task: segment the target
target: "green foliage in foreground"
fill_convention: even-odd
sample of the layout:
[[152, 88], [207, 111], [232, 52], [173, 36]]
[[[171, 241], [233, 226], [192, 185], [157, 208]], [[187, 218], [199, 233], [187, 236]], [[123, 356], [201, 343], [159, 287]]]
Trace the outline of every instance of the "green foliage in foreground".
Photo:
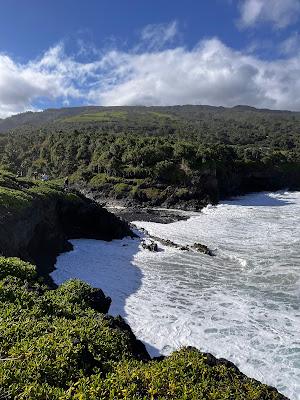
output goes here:
[[206, 356], [194, 349], [183, 349], [161, 361], [141, 362], [134, 351], [132, 338], [119, 319], [110, 317], [95, 311], [90, 305], [90, 298], [94, 290], [84, 283], [77, 280], [70, 281], [55, 290], [49, 290], [36, 275], [35, 267], [18, 259], [0, 257], [0, 399], [82, 399], [86, 400], [107, 399], [234, 399], [276, 400], [284, 398], [270, 388], [244, 376], [234, 369], [223, 365], [210, 366]]

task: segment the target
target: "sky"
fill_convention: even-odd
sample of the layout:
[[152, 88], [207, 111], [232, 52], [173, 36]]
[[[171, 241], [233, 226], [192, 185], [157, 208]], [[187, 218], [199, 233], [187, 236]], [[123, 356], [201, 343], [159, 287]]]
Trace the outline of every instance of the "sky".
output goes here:
[[300, 111], [300, 0], [92, 0], [0, 0], [0, 119], [29, 110], [36, 111], [48, 108], [87, 105], [147, 105], [205, 104], [230, 107], [242, 104], [260, 108], [281, 109]]

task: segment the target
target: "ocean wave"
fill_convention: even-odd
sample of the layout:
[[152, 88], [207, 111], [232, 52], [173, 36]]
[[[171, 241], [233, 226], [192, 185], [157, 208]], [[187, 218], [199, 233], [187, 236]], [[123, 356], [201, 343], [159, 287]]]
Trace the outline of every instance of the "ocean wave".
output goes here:
[[193, 252], [185, 252], [165, 246], [163, 252], [153, 253], [142, 248], [138, 240], [125, 239], [108, 243], [88, 240], [73, 240], [74, 251], [60, 256], [52, 276], [58, 284], [71, 277], [77, 277], [103, 289], [113, 300], [111, 312], [125, 316], [137, 336], [145, 342], [152, 355], [167, 354], [181, 346], [190, 345], [234, 361], [245, 374], [274, 386], [294, 400], [300, 399], [300, 343], [299, 339], [300, 325], [300, 240], [300, 192], [285, 192], [254, 194], [222, 203], [218, 206], [208, 206], [202, 213], [187, 220], [166, 225], [146, 222], [136, 222], [137, 227], [145, 229], [152, 235], [184, 245], [199, 242], [217, 250], [216, 258]]

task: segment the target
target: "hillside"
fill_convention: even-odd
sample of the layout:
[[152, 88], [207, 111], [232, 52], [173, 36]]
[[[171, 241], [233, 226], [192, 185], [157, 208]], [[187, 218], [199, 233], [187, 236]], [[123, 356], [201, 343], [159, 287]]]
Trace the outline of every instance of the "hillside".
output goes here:
[[[211, 202], [215, 203], [228, 196], [261, 190], [300, 189], [300, 113], [281, 111], [258, 110], [250, 107], [240, 106], [229, 109], [221, 107], [197, 106], [176, 106], [172, 107], [94, 107], [47, 110], [41, 113], [29, 113], [13, 117], [3, 122], [21, 125], [0, 137], [0, 165], [20, 175], [32, 177], [45, 173], [54, 179], [69, 176], [71, 184], [102, 202], [117, 202], [127, 205], [144, 205], [198, 209]], [[24, 119], [31, 123], [24, 125]]]
[[[75, 107], [56, 109], [47, 109], [41, 112], [28, 112], [15, 115], [5, 119], [0, 119], [0, 133], [4, 133], [20, 127], [41, 127], [47, 124], [51, 123], [75, 122], [114, 122], [118, 121], [120, 116], [124, 125], [130, 125], [135, 122], [142, 123], [143, 119], [149, 126], [150, 121], [156, 124], [175, 122], [184, 124], [188, 122], [195, 124], [195, 128], [201, 131], [201, 128], [208, 128], [214, 125], [218, 120], [223, 121], [227, 121], [227, 125], [248, 123], [254, 127], [258, 122], [271, 124], [276, 126], [286, 122], [299, 127], [300, 116], [300, 112], [293, 112], [276, 110], [258, 109], [247, 106], [237, 106], [232, 108], [205, 106], [184, 105], [186, 106], [144, 107], [145, 106], [118, 107], [107, 107], [95, 106]], [[226, 125], [222, 127], [226, 131]]]

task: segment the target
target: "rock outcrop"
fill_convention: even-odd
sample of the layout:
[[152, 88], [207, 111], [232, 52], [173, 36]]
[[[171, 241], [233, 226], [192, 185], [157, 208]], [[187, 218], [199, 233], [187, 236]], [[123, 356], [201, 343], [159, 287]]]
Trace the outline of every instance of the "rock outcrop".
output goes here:
[[[34, 194], [26, 206], [15, 210], [4, 207], [0, 214], [0, 254], [7, 257], [12, 256], [34, 263], [37, 267], [40, 274], [46, 276], [52, 271], [57, 255], [65, 251], [71, 250], [72, 246], [68, 239], [81, 238], [88, 238], [106, 240], [118, 239], [127, 236], [134, 236], [127, 223], [94, 202], [78, 193], [65, 192], [57, 187], [50, 194], [41, 196], [38, 192]], [[18, 191], [27, 194], [27, 188], [20, 183]]]
[[195, 244], [191, 246], [191, 248], [199, 252], [210, 256], [214, 256], [214, 254], [211, 249], [207, 248], [209, 247], [200, 243], [195, 243]]

